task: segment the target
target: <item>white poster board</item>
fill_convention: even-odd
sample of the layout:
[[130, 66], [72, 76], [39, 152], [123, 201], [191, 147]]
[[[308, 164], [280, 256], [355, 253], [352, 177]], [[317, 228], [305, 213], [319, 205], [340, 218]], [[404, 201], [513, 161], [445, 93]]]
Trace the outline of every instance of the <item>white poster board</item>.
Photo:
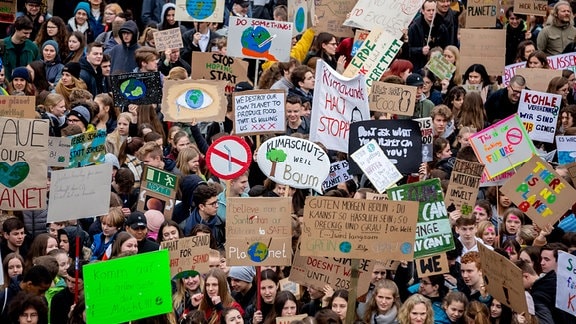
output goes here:
[[379, 193], [383, 193], [388, 188], [402, 178], [402, 174], [398, 170], [385, 154], [376, 141], [373, 139], [351, 155], [351, 157], [358, 165], [370, 180]]
[[377, 28], [381, 28], [393, 35], [398, 37], [402, 35], [402, 30], [407, 29], [414, 17], [420, 10], [424, 0], [359, 0], [350, 13], [347, 20], [345, 20], [344, 25], [363, 29], [372, 30]]
[[175, 12], [175, 18], [177, 21], [222, 22], [224, 13], [225, 0], [176, 0], [175, 2], [177, 10]]
[[557, 277], [556, 294], [556, 307], [576, 317], [576, 287], [575, 283], [576, 271], [576, 256], [563, 251], [558, 251]]
[[268, 20], [245, 18], [231, 16], [229, 24], [227, 51], [228, 56], [284, 62], [290, 61], [290, 54], [293, 24], [289, 22], [274, 21]]
[[553, 94], [523, 89], [521, 95], [518, 108], [518, 114], [531, 139], [533, 140], [551, 143], [554, 141], [554, 136], [556, 129], [558, 116], [562, 102], [562, 96], [557, 94]]

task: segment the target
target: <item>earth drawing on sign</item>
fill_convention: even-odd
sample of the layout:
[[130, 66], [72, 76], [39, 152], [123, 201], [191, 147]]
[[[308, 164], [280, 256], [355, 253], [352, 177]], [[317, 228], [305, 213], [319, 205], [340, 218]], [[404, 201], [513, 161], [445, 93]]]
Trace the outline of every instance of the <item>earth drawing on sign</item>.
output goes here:
[[129, 100], [136, 100], [142, 98], [146, 93], [146, 85], [142, 81], [135, 79], [128, 79], [120, 84], [120, 90], [123, 96]]

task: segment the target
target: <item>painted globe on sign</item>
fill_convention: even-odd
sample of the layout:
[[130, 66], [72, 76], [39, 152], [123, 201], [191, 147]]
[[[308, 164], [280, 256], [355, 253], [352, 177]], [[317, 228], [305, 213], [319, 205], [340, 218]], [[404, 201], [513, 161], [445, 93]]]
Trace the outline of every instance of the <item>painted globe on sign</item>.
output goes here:
[[204, 101], [204, 95], [202, 91], [195, 89], [191, 90], [187, 90], [185, 97], [186, 103], [189, 107], [193, 109], [197, 109], [201, 107]]
[[254, 28], [250, 27], [244, 30], [241, 37], [241, 41], [242, 47], [251, 50], [261, 53], [268, 51], [272, 43], [273, 42], [269, 42], [263, 45], [262, 44], [271, 37], [269, 31], [263, 27], [258, 26]]
[[146, 91], [146, 86], [142, 81], [135, 79], [128, 79], [120, 84], [120, 88], [122, 95], [126, 98], [130, 100], [136, 100], [141, 98], [145, 95]]
[[297, 32], [301, 32], [304, 30], [305, 24], [306, 15], [303, 7], [299, 7], [295, 13], [294, 26], [296, 28]]
[[339, 246], [340, 251], [344, 253], [349, 253], [351, 251], [352, 247], [351, 243], [347, 241], [343, 241], [345, 242], [341, 242]]
[[248, 255], [250, 259], [254, 262], [262, 262], [267, 258], [268, 254], [268, 249], [267, 245], [261, 242], [258, 242], [251, 244], [248, 249]]
[[205, 19], [209, 17], [214, 13], [216, 6], [216, 0], [186, 0], [186, 11], [192, 18], [200, 20]]

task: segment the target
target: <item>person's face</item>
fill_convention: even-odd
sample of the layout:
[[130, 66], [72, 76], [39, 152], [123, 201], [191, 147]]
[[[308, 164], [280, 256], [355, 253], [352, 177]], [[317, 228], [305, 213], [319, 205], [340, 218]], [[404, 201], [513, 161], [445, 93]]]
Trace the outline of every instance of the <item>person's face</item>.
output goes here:
[[425, 2], [423, 7], [421, 10], [421, 12], [424, 18], [428, 23], [432, 22], [433, 17], [434, 17], [436, 6], [437, 5], [433, 2]]
[[416, 91], [416, 100], [418, 101], [422, 98], [423, 90], [423, 86], [417, 86]]
[[456, 60], [455, 56], [450, 50], [446, 49], [443, 51], [443, 55], [445, 59], [449, 62], [453, 64], [455, 64], [455, 60]]
[[69, 246], [70, 248], [68, 236], [63, 234], [61, 236], [60, 234], [60, 239], [59, 248], [64, 250], [67, 252], [69, 252]]
[[176, 148], [178, 152], [185, 148], [189, 148], [190, 146], [190, 141], [188, 137], [186, 136], [182, 137], [181, 137], [176, 144]]
[[137, 253], [138, 251], [138, 242], [136, 238], [130, 238], [123, 243], [122, 242], [121, 248], [121, 252], [132, 252]]
[[314, 75], [312, 72], [308, 71], [309, 72], [306, 72], [304, 76], [304, 80], [299, 82], [300, 87], [303, 89], [308, 91], [314, 89], [315, 81]]
[[18, 275], [24, 274], [23, 273], [23, 266], [22, 262], [18, 259], [16, 258], [12, 258], [8, 263], [8, 274], [9, 278], [12, 278]]
[[438, 0], [437, 2], [436, 0], [437, 7], [437, 11], [441, 14], [443, 15], [447, 13], [450, 8], [450, 0]]
[[109, 61], [105, 62], [102, 62], [101, 64], [102, 74], [105, 76], [109, 76], [111, 71], [111, 62]]
[[32, 282], [25, 282], [23, 288], [23, 290], [31, 294], [38, 296], [43, 296], [47, 290], [51, 287], [51, 283], [40, 283], [37, 285], [32, 284]]
[[331, 308], [340, 318], [343, 322], [345, 321], [347, 309], [347, 302], [344, 298], [340, 297], [335, 297], [332, 302]]
[[[50, 107], [50, 112], [54, 115], [58, 117], [64, 116], [64, 114], [66, 111], [65, 101], [63, 100], [61, 100], [61, 101], [54, 105], [55, 106]], [[56, 231], [60, 228], [55, 228], [55, 230]], [[54, 232], [54, 237], [56, 232]], [[52, 231], [51, 234], [52, 236]]]
[[460, 96], [456, 97], [452, 100], [452, 105], [454, 109], [460, 109], [462, 105], [464, 98], [461, 94]]
[[500, 317], [502, 313], [502, 306], [500, 302], [495, 299], [494, 298], [490, 306], [490, 317], [493, 318], [500, 318]]
[[231, 310], [226, 314], [225, 321], [226, 324], [243, 324], [244, 322], [242, 317], [239, 311], [235, 309]]
[[87, 60], [92, 64], [97, 66], [101, 65], [103, 57], [103, 49], [100, 47], [93, 47], [91, 51], [89, 52], [87, 56]]
[[127, 44], [131, 43], [133, 36], [134, 35], [130, 32], [123, 32], [121, 33], [122, 41]]
[[75, 15], [75, 20], [77, 25], [82, 25], [87, 22], [88, 17], [87, 13], [83, 10], [78, 10]]
[[215, 216], [217, 212], [218, 204], [217, 198], [216, 196], [208, 199], [205, 203], [200, 205], [201, 208], [200, 208], [203, 213], [209, 216]]
[[31, 16], [35, 16], [39, 14], [40, 12], [41, 7], [39, 4], [35, 3], [26, 3], [25, 6], [27, 11]]
[[438, 292], [438, 287], [437, 285], [433, 285], [428, 277], [425, 277], [421, 279], [419, 289], [419, 293], [425, 296], [432, 297], [436, 296]]
[[569, 89], [574, 89], [574, 85], [576, 81], [576, 74], [573, 73], [567, 78], [568, 80]]
[[473, 214], [476, 218], [476, 223], [478, 223], [482, 221], [487, 221], [488, 219], [488, 215], [485, 209], [482, 207], [478, 205], [477, 205], [474, 207]]
[[508, 98], [510, 102], [514, 104], [518, 102], [520, 98], [522, 90], [526, 87], [524, 86], [520, 86], [514, 83], [511, 83], [508, 87]]
[[38, 313], [36, 309], [32, 307], [28, 307], [24, 312], [19, 315], [18, 319], [18, 323], [21, 324], [37, 324], [39, 321], [39, 317]]
[[27, 83], [25, 79], [17, 77], [12, 80], [14, 89], [20, 91], [24, 91]]
[[531, 266], [533, 267], [533, 263], [532, 260], [528, 254], [524, 251], [522, 251], [519, 256], [519, 259], [522, 260], [527, 263]]
[[205, 288], [206, 292], [209, 297], [213, 297], [218, 296], [219, 284], [217, 278], [213, 277], [208, 277], [206, 280], [205, 284]]
[[58, 263], [59, 269], [59, 275], [62, 277], [66, 277], [67, 273], [67, 271], [70, 265], [68, 256], [67, 255], [63, 253], [58, 253], [55, 258]]
[[415, 304], [409, 314], [410, 322], [412, 324], [424, 323], [426, 319], [427, 315], [427, 307], [424, 303]]
[[18, 247], [22, 246], [23, 242], [24, 242], [25, 234], [24, 228], [20, 228], [22, 229], [13, 230], [8, 233], [4, 233], [4, 237], [7, 241], [7, 242], [13, 246]]
[[112, 23], [116, 17], [116, 16], [115, 12], [110, 9], [105, 9], [104, 16], [104, 20], [106, 24], [112, 24]]
[[15, 31], [13, 36], [17, 43], [22, 43], [30, 38], [31, 32], [32, 34], [32, 29], [25, 29], [21, 30], [17, 30]]
[[482, 239], [487, 245], [494, 246], [496, 239], [496, 235], [495, 230], [493, 226], [488, 226], [486, 228], [482, 234]]
[[112, 226], [105, 221], [102, 221], [101, 225], [103, 234], [107, 237], [111, 237], [115, 234], [116, 234], [118, 230], [116, 227]]
[[376, 264], [373, 268], [371, 275], [371, 283], [374, 284], [378, 281], [386, 277], [387, 271], [384, 266], [380, 265], [381, 264]]
[[279, 196], [282, 197], [284, 196], [287, 189], [287, 186], [283, 185], [277, 184], [276, 185], [273, 191], [275, 193]]
[[469, 146], [470, 146], [470, 144], [469, 139], [472, 134], [467, 132], [465, 133], [464, 133], [458, 138], [459, 144], [460, 142], [461, 148], [463, 148]]
[[63, 85], [69, 87], [73, 85], [73, 81], [72, 76], [69, 72], [63, 72], [62, 74], [61, 81]]
[[263, 301], [267, 304], [273, 304], [274, 301], [276, 296], [278, 286], [274, 282], [274, 281], [267, 279], [261, 281], [260, 286], [260, 294], [262, 298]]
[[391, 309], [394, 304], [394, 294], [392, 290], [385, 288], [380, 288], [376, 293], [375, 298], [379, 313], [382, 314], [386, 313]]
[[237, 13], [241, 15], [246, 15], [248, 11], [248, 6], [245, 7], [239, 4], [235, 4], [237, 3], [233, 4], [233, 10]]
[[236, 195], [239, 195], [243, 193], [247, 189], [248, 185], [248, 177], [244, 175], [243, 175], [233, 181], [231, 185], [231, 192]]
[[504, 250], [506, 251], [508, 255], [510, 260], [513, 262], [517, 261], [518, 259], [518, 254], [514, 248], [510, 246], [509, 246]]
[[199, 157], [197, 156], [188, 161], [188, 166], [191, 171], [196, 173], [198, 171], [199, 165]]
[[153, 158], [152, 154], [147, 154], [144, 158], [142, 162], [146, 165], [153, 166], [151, 167], [161, 168], [163, 162], [161, 157], [159, 156], [154, 156]]
[[532, 56], [527, 62], [528, 68], [543, 68], [543, 65], [540, 61], [536, 56]]
[[154, 60], [146, 61], [148, 62], [142, 64], [142, 70], [146, 72], [156, 72], [158, 69], [158, 63], [156, 59], [152, 59]]
[[446, 313], [449, 318], [451, 322], [455, 323], [456, 322], [463, 316], [465, 309], [464, 304], [461, 302], [457, 301], [453, 301], [451, 304], [446, 307]]
[[535, 49], [534, 45], [530, 45], [532, 44], [528, 45], [527, 45], [524, 50], [524, 59], [527, 60], [530, 54], [532, 54], [535, 50]]
[[296, 104], [286, 103], [286, 116], [289, 123], [296, 123], [300, 120], [302, 108], [302, 105], [301, 105], [297, 103]]
[[563, 112], [561, 116], [562, 127], [565, 129], [574, 125], [574, 121], [572, 115], [566, 112]]
[[[74, 291], [75, 289], [76, 281], [74, 277], [66, 276], [66, 282], [67, 286], [70, 291]], [[82, 279], [78, 279], [78, 287], [79, 291], [82, 291], [83, 289], [83, 281]]]
[[467, 286], [472, 287], [476, 286], [479, 282], [481, 278], [481, 272], [478, 270], [475, 262], [471, 262], [469, 263], [461, 264], [461, 272], [462, 278]]
[[332, 38], [329, 42], [322, 44], [322, 47], [327, 54], [332, 56], [336, 54], [336, 51], [338, 44], [335, 38]]
[[451, 146], [447, 145], [441, 150], [443, 151], [436, 153], [439, 160], [440, 160], [444, 159], [449, 158], [452, 156], [452, 152], [450, 147]]
[[166, 14], [166, 20], [169, 25], [174, 25], [175, 23], [175, 10], [173, 9], [169, 9]]
[[565, 23], [570, 22], [570, 21], [572, 17], [572, 11], [570, 6], [568, 5], [562, 5], [564, 4], [557, 6], [557, 16], [558, 20]]
[[187, 277], [182, 279], [184, 284], [185, 288], [190, 291], [197, 291], [199, 287], [200, 283], [200, 276], [198, 275], [194, 276]]
[[512, 28], [517, 28], [520, 24], [521, 20], [516, 16], [512, 13], [508, 18], [509, 24]]
[[558, 94], [562, 96], [563, 100], [566, 100], [569, 92], [569, 83], [566, 84], [557, 90], [556, 94]]
[[483, 83], [482, 82], [482, 78], [481, 75], [477, 72], [470, 72], [468, 76], [468, 83], [472, 85], [479, 84]]
[[50, 45], [46, 45], [42, 51], [43, 57], [46, 62], [51, 62], [55, 60], [56, 55], [56, 51], [54, 47]]
[[163, 241], [170, 241], [179, 239], [179, 233], [177, 228], [173, 226], [166, 226], [163, 228], [162, 235]]
[[126, 226], [126, 231], [132, 235], [137, 241], [141, 241], [146, 238], [147, 231], [147, 227], [145, 226], [139, 226], [135, 224], [134, 225]]
[[119, 118], [117, 122], [117, 127], [119, 135], [124, 136], [128, 136], [129, 132], [129, 129], [130, 121], [129, 121], [124, 118]]
[[170, 53], [169, 58], [171, 62], [176, 62], [179, 58], [179, 50], [177, 49], [172, 49]]
[[50, 251], [54, 250], [58, 248], [58, 243], [56, 239], [52, 237], [49, 237], [47, 241], [46, 252], [46, 256]]
[[549, 250], [543, 250], [541, 253], [541, 263], [542, 271], [543, 273], [547, 273], [551, 271], [555, 271], [557, 267], [557, 262], [554, 256], [554, 255], [553, 251]]
[[80, 44], [81, 44], [79, 40], [74, 36], [70, 36], [68, 40], [68, 47], [70, 51], [76, 51], [80, 48]]
[[521, 225], [521, 221], [520, 220], [516, 215], [511, 214], [510, 213], [506, 219], [505, 225], [506, 229], [506, 230], [508, 234], [517, 234], [519, 229]]
[[476, 229], [477, 231], [476, 225], [465, 225], [461, 226], [457, 226], [456, 229], [457, 232], [465, 243], [469, 243], [474, 241], [475, 239], [475, 235]]
[[239, 292], [243, 293], [248, 291], [250, 288], [250, 284], [252, 283], [247, 282], [234, 278], [230, 278], [231, 288], [231, 290], [235, 292]]
[[281, 316], [292, 316], [296, 315], [297, 306], [295, 302], [291, 300], [287, 300], [284, 305], [282, 309]]
[[4, 83], [5, 81], [5, 70], [3, 66], [0, 70], [0, 83]]
[[423, 93], [424, 93], [428, 94], [431, 90], [433, 82], [432, 84], [432, 82], [428, 77], [424, 77], [423, 79], [424, 83], [422, 89]]

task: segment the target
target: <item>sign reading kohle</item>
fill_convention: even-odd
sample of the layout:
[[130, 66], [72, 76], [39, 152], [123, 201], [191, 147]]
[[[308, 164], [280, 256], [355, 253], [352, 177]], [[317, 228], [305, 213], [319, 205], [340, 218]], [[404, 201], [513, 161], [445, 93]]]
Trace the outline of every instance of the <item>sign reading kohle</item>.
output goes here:
[[146, 166], [141, 180], [139, 197], [138, 201], [137, 210], [144, 212], [150, 209], [157, 209], [158, 203], [160, 203], [162, 207], [161, 211], [167, 219], [171, 219], [173, 208], [175, 204], [176, 194], [178, 186], [178, 176], [169, 172], [155, 168], [150, 166]]

